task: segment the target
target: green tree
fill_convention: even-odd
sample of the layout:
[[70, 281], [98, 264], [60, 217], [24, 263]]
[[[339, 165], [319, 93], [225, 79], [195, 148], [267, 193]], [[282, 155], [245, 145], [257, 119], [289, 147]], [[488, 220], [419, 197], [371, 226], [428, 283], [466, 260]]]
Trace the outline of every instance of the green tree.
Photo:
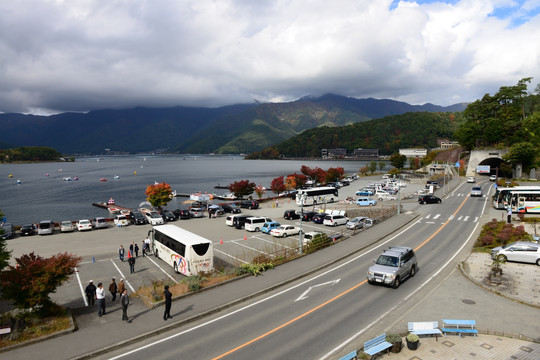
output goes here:
[[247, 196], [253, 193], [255, 189], [256, 185], [255, 183], [251, 182], [248, 180], [242, 180], [240, 181], [236, 181], [232, 183], [228, 186], [228, 190], [232, 193], [238, 198], [242, 198], [243, 196]]
[[532, 144], [528, 142], [520, 142], [512, 145], [508, 153], [504, 157], [503, 155], [503, 160], [508, 161], [512, 164], [515, 165], [519, 163], [522, 163], [524, 169], [530, 166], [534, 161], [537, 154], [537, 148]]
[[398, 169], [403, 169], [407, 160], [407, 158], [405, 155], [401, 155], [397, 153], [394, 153], [390, 158], [390, 162], [392, 166]]
[[172, 191], [170, 185], [165, 183], [161, 183], [157, 184], [149, 185], [146, 190], [145, 193], [147, 197], [147, 200], [151, 205], [160, 209], [164, 206], [166, 206], [171, 199]]
[[[0, 271], [1, 271], [9, 264], [9, 260], [11, 256], [11, 251], [8, 250], [7, 245], [7, 240], [3, 239], [0, 236]], [[4, 231], [0, 226], [0, 234], [4, 234]], [[0, 218], [3, 218], [4, 215], [0, 212]]]
[[32, 252], [15, 259], [16, 266], [9, 265], [7, 270], [0, 273], [0, 281], [4, 298], [10, 300], [14, 306], [23, 311], [30, 309], [34, 310], [41, 315], [47, 315], [52, 306], [52, 301], [49, 296], [64, 282], [68, 280], [81, 260], [81, 258], [67, 253], [61, 253], [48, 258], [44, 258]]
[[375, 161], [371, 161], [369, 166], [369, 170], [372, 175], [373, 175], [373, 174], [377, 169], [377, 162]]
[[384, 169], [386, 165], [386, 162], [384, 161], [380, 161], [378, 164], [379, 171], [381, 171], [381, 173]]

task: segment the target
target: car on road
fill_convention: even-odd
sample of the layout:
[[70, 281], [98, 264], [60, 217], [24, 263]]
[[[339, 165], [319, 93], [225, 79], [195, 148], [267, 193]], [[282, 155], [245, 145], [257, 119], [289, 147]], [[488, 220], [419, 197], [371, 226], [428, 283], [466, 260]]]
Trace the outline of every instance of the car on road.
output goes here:
[[312, 222], [319, 224], [322, 224], [324, 222], [324, 218], [329, 214], [323, 213], [319, 213], [313, 216], [315, 217], [312, 218]]
[[88, 231], [92, 230], [92, 224], [89, 220], [85, 219], [84, 219], [77, 221], [77, 227], [78, 231]]
[[128, 226], [129, 224], [129, 222], [127, 216], [122, 214], [118, 214], [120, 215], [116, 215], [115, 219], [113, 221], [115, 226], [121, 227], [124, 226]]
[[145, 213], [145, 215], [149, 224], [154, 225], [160, 225], [164, 224], [164, 221], [162, 217], [155, 211], [150, 211]]
[[327, 226], [332, 226], [345, 225], [348, 221], [349, 219], [343, 215], [326, 215], [324, 219], [323, 224]]
[[491, 175], [489, 179], [491, 181], [496, 181], [497, 180], [497, 176], [495, 175]]
[[2, 223], [0, 227], [3, 231], [1, 235], [0, 235], [3, 240], [4, 238], [4, 240], [13, 238], [14, 234], [14, 229], [13, 224], [9, 223]]
[[284, 213], [283, 217], [287, 220], [291, 220], [300, 219], [300, 213], [299, 213], [295, 210], [286, 210]]
[[129, 215], [130, 220], [131, 224], [139, 225], [148, 223], [148, 221], [142, 212], [136, 211], [131, 211]]
[[495, 260], [496, 259], [503, 261], [512, 261], [529, 263], [533, 263], [540, 266], [540, 244], [531, 242], [516, 242], [503, 246], [496, 247], [491, 250], [491, 258]]
[[170, 211], [168, 210], [162, 210], [160, 214], [162, 217], [164, 221], [169, 222], [177, 220], [176, 216]]
[[33, 224], [25, 224], [21, 226], [20, 233], [21, 236], [30, 236], [35, 234], [35, 232]]
[[190, 213], [188, 209], [175, 209], [173, 212], [174, 216], [175, 214], [176, 219], [190, 219], [191, 217]]
[[280, 226], [270, 231], [270, 235], [274, 236], [275, 237], [285, 237], [294, 235], [298, 235], [300, 232], [300, 228], [292, 225], [280, 225]]
[[471, 190], [470, 195], [472, 197], [481, 197], [483, 196], [481, 187], [477, 186], [473, 186]]
[[421, 195], [420, 197], [419, 195], [418, 202], [421, 204], [432, 204], [436, 203], [440, 204], [442, 201], [441, 199], [436, 196], [432, 195]]
[[305, 221], [312, 221], [313, 217], [318, 213], [314, 211], [307, 211], [309, 212], [304, 212], [302, 215], [302, 220]]
[[258, 209], [259, 208], [259, 204], [257, 201], [253, 200], [244, 200], [239, 203], [239, 206], [242, 208], [254, 209]]
[[367, 228], [372, 226], [374, 222], [372, 219], [365, 217], [355, 217], [347, 222], [346, 224], [346, 228], [349, 229], [353, 230], [358, 229], [362, 229]]
[[241, 209], [235, 204], [222, 204], [221, 206], [223, 210], [227, 213], [238, 214], [236, 213], [241, 213]]
[[272, 222], [265, 222], [262, 227], [261, 230], [262, 233], [269, 234], [271, 230], [276, 228], [280, 226], [281, 225], [280, 223], [275, 221], [270, 221]]
[[382, 253], [376, 261], [374, 265], [369, 268], [367, 274], [367, 279], [370, 284], [378, 284], [390, 285], [394, 288], [397, 288], [401, 285], [402, 281], [409, 277], [413, 277], [415, 274], [418, 266], [416, 256], [412, 248], [401, 246], [390, 247], [390, 248]]
[[108, 224], [107, 220], [103, 217], [98, 217], [92, 220], [92, 225], [94, 229], [108, 228]]
[[475, 177], [469, 176], [471, 177], [467, 177], [467, 183], [475, 183], [476, 181]]
[[361, 189], [356, 192], [356, 196], [370, 196], [374, 194], [374, 191], [371, 189]]
[[189, 209], [189, 210], [191, 217], [195, 218], [199, 218], [204, 217], [204, 208], [200, 208], [194, 207], [192, 208]]
[[69, 221], [62, 221], [60, 224], [60, 231], [63, 232], [70, 232], [74, 231], [75, 227], [72, 222], [72, 221], [67, 220]]
[[368, 197], [359, 197], [356, 202], [357, 206], [373, 206], [377, 204], [377, 201]]

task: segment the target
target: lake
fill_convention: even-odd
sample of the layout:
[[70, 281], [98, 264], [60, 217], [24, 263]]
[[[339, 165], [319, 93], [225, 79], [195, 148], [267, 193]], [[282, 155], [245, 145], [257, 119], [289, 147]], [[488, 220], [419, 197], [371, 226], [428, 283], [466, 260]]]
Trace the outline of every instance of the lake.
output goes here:
[[[97, 202], [105, 202], [112, 197], [118, 205], [135, 208], [146, 199], [145, 190], [147, 186], [156, 182], [166, 182], [179, 193], [209, 192], [224, 196], [228, 191], [224, 189], [214, 189], [216, 185], [226, 186], [233, 182], [246, 179], [270, 189], [270, 183], [274, 178], [300, 172], [300, 166], [319, 167], [325, 170], [331, 167], [343, 167], [346, 173], [354, 173], [369, 162], [364, 161], [266, 160], [244, 160], [239, 156], [178, 155], [178, 156], [134, 156], [81, 157], [72, 162], [37, 163], [27, 164], [0, 164], [0, 210], [9, 222], [18, 225], [49, 219], [54, 221], [88, 219], [100, 216], [109, 217], [108, 211], [91, 205]], [[178, 197], [169, 202], [168, 209], [177, 209], [186, 198]], [[68, 177], [78, 177], [79, 181], [62, 181]], [[99, 178], [106, 178], [107, 182], [101, 182]], [[21, 179], [21, 185], [16, 184], [17, 179]], [[116, 181], [114, 175], [119, 177]]]

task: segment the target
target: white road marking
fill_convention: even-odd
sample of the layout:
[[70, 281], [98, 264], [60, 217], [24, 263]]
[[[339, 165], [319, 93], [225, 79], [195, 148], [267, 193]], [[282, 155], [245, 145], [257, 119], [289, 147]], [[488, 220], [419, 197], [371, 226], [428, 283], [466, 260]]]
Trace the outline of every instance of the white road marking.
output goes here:
[[336, 284], [340, 281], [340, 279], [336, 279], [336, 280], [331, 281], [316, 285], [312, 286], [311, 286], [295, 300], [293, 301], [296, 302], [305, 299], [309, 296], [306, 295], [314, 288], [330, 284], [332, 286]]
[[435, 224], [435, 222], [425, 222], [428, 224]]
[[434, 216], [433, 219], [438, 219], [441, 215], [442, 214], [438, 214]]
[[251, 247], [248, 246], [240, 243], [236, 241], [232, 241], [232, 243], [236, 244], [236, 245], [244, 247], [250, 249], [250, 250], [258, 252], [264, 254], [269, 254], [265, 252], [255, 248]]
[[[454, 215], [453, 213], [449, 218], [449, 220], [453, 220], [455, 216]], [[459, 219], [458, 218], [458, 220], [459, 220]]]
[[463, 217], [464, 216], [459, 216], [458, 219], [459, 222]]
[[478, 217], [475, 217], [474, 222], [476, 223], [478, 219]]
[[113, 259], [110, 259], [111, 263], [114, 265], [121, 276], [121, 278], [123, 278], [125, 282], [130, 288], [132, 292], [132, 293], [136, 291], [134, 289], [131, 285], [117, 265], [114, 263]]
[[465, 216], [463, 220], [464, 221], [466, 222], [467, 220], [468, 222], [469, 216]]
[[146, 258], [150, 261], [164, 273], [173, 281], [177, 284], [180, 283], [169, 274], [160, 266], [154, 261], [149, 257], [147, 255]]
[[224, 255], [232, 258], [236, 260], [245, 264], [247, 264], [249, 263], [241, 259], [227, 253], [219, 250], [214, 247], [214, 251], [220, 253]]
[[265, 239], [257, 236], [253, 236], [253, 238], [270, 244], [275, 245], [286, 248], [292, 250], [293, 248], [280, 243], [276, 243], [276, 242]]
[[83, 299], [86, 307], [87, 305], [88, 307], [88, 303], [86, 295], [84, 290], [83, 287], [82, 283], [80, 279], [79, 273], [77, 268], [75, 266], [74, 270], [78, 281], [82, 296]]

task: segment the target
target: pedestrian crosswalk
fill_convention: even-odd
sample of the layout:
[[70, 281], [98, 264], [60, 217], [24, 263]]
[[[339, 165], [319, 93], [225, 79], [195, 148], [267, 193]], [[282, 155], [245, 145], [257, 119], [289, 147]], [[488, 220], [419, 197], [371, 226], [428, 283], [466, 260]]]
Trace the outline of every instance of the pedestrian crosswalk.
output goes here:
[[422, 218], [419, 219], [419, 222], [431, 223], [433, 224], [437, 222], [441, 222], [444, 223], [447, 221], [452, 221], [471, 222], [475, 223], [478, 221], [479, 217], [475, 216], [471, 216], [459, 215], [456, 216], [452, 215], [447, 216], [442, 214], [428, 214]]

